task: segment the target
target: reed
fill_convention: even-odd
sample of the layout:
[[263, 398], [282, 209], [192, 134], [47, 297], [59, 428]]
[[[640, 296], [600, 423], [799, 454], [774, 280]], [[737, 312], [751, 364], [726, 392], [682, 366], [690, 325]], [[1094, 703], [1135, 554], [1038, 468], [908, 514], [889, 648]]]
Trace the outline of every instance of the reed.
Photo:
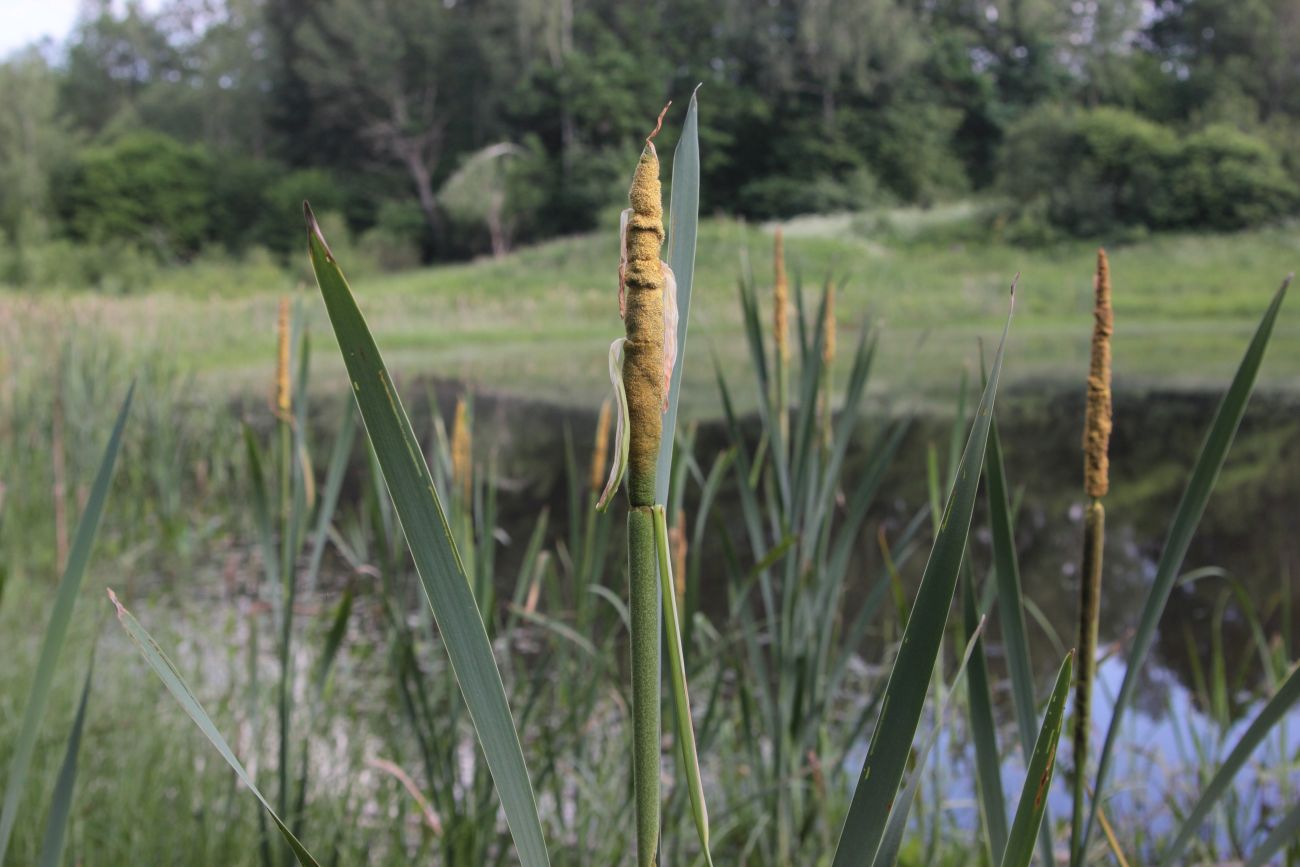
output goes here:
[[1073, 733], [1074, 788], [1071, 833], [1071, 863], [1080, 864], [1083, 854], [1075, 845], [1081, 843], [1086, 794], [1093, 683], [1095, 677], [1102, 580], [1105, 516], [1102, 500], [1109, 488], [1109, 443], [1112, 427], [1111, 364], [1111, 339], [1113, 331], [1113, 314], [1109, 265], [1105, 249], [1099, 249], [1097, 253], [1094, 293], [1093, 329], [1083, 439], [1084, 467], [1084, 490], [1090, 500], [1085, 512], [1077, 646], [1079, 663], [1075, 697]]

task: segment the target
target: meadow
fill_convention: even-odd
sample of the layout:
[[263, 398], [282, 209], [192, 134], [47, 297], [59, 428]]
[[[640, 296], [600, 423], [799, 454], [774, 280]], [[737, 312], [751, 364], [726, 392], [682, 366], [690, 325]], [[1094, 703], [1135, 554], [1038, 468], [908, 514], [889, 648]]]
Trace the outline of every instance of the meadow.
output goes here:
[[[882, 394], [899, 381], [909, 382], [909, 392], [932, 398], [951, 393], [959, 370], [972, 370], [978, 343], [1001, 323], [1004, 290], [1019, 272], [1018, 332], [1007, 350], [1010, 383], [1074, 383], [1087, 358], [1088, 334], [1078, 326], [1092, 306], [1090, 264], [1097, 243], [1066, 242], [1035, 249], [999, 242], [987, 224], [988, 207], [965, 203], [928, 209], [893, 209], [860, 215], [807, 217], [784, 223], [791, 276], [812, 291], [835, 280], [839, 320], [847, 330], [868, 319], [881, 328], [882, 377], [872, 386]], [[608, 263], [617, 252], [616, 214], [609, 230], [543, 243], [500, 258], [386, 274], [354, 267], [369, 323], [402, 376], [429, 374], [497, 391], [593, 408], [606, 396], [605, 353], [616, 278]], [[1300, 231], [1288, 224], [1236, 233], [1167, 233], [1107, 244], [1117, 274], [1115, 354], [1125, 361], [1116, 384], [1124, 391], [1157, 386], [1197, 390], [1222, 380], [1257, 320], [1259, 300], [1300, 258]], [[281, 293], [305, 293], [311, 279], [304, 262], [288, 274], [255, 259], [254, 265], [218, 261], [160, 272], [141, 291], [112, 296], [58, 289], [45, 294], [0, 294], [7, 347], [18, 357], [27, 338], [48, 342], [53, 334], [84, 331], [133, 351], [157, 351], [216, 395], [229, 396], [264, 388], [266, 359], [274, 352], [276, 306]], [[771, 284], [771, 227], [715, 218], [701, 220], [693, 325], [705, 352], [716, 356], [729, 374], [748, 363], [735, 296], [737, 280], [748, 271], [759, 284]], [[1300, 351], [1300, 324], [1284, 312], [1272, 361], [1261, 374], [1263, 387], [1290, 391]], [[685, 401], [705, 416], [712, 403], [712, 373], [707, 362], [688, 370]], [[314, 355], [316, 385], [338, 387], [342, 365], [330, 352]], [[306, 305], [312, 328], [323, 327], [323, 309]]]
[[[324, 864], [515, 864], [511, 840], [434, 622], [421, 599], [377, 446], [368, 450], [311, 272], [210, 264], [158, 273], [148, 289], [112, 297], [65, 290], [1, 297], [3, 634], [11, 637], [0, 675], [0, 762], [8, 767], [52, 594], [127, 384], [137, 382], [114, 483], [38, 740], [10, 862], [36, 863], [92, 649], [94, 671], [64, 852], [78, 864], [289, 864], [258, 806], [196, 732], [110, 617], [103, 590], [111, 585], [166, 651], [255, 779]], [[1020, 502], [1029, 474], [1078, 458], [1077, 429], [1032, 471], [1015, 460], [1035, 447], [1005, 430], [1006, 466], [993, 428], [989, 460], [962, 457], [969, 425], [978, 432], [981, 361], [1032, 414], [1063, 393], [1081, 396], [1088, 366], [1096, 243], [1021, 248], [990, 237], [977, 205], [790, 220], [782, 226], [793, 295], [790, 434], [771, 405], [772, 229], [714, 217], [700, 222], [679, 444], [668, 514], [698, 753], [718, 864], [829, 863], [903, 631], [913, 617], [935, 624], [939, 666], [919, 681], [927, 701], [899, 812], [887, 810], [900, 864], [997, 864], [1008, 834], [1033, 848], [1036, 829], [996, 828], [995, 802], [1016, 806], [1037, 723], [1060, 659], [1073, 642], [1070, 604], [1052, 608], [1037, 566], [1025, 567], [1030, 636], [1001, 621], [979, 642], [980, 614], [1008, 619], [1005, 582], [1020, 548], [1009, 520], [1059, 521], [1065, 509]], [[595, 409], [608, 397], [607, 342], [617, 331], [617, 231], [545, 242], [498, 259], [391, 274], [349, 270], [353, 289], [409, 411], [501, 672], [555, 864], [630, 863], [634, 844], [625, 552], [614, 516], [594, 510], [610, 455]], [[1197, 574], [1129, 552], [1125, 514], [1169, 502], [1145, 521], [1164, 529], [1211, 417], [1280, 279], [1300, 261], [1300, 231], [1288, 224], [1241, 233], [1138, 236], [1109, 246], [1114, 285], [1116, 391], [1132, 405], [1157, 392], [1205, 398], [1154, 446], [1116, 469], [1114, 558], [1132, 557], [1122, 605], [1138, 608], [1154, 576], [1208, 584], [1211, 614], [1186, 658], [1188, 687], [1164, 695], [1187, 772], [1208, 783], [1271, 694], [1294, 701], [1296, 641], [1286, 549], [1276, 551], [1284, 576]], [[1248, 771], [1182, 845], [1198, 863], [1260, 852], [1286, 826], [1299, 782], [1294, 725], [1260, 733]], [[1114, 839], [1095, 833], [1086, 863], [1158, 861], [1201, 793], [1179, 786], [1144, 792], [1154, 759], [1129, 740], [1115, 787]], [[954, 616], [921, 618], [911, 607], [930, 547], [945, 537], [944, 498], [964, 489], [973, 510], [981, 468], [991, 476], [980, 494]], [[680, 722], [664, 699], [662, 864], [705, 864]], [[1286, 423], [1300, 364], [1300, 322], [1292, 305], [1277, 312], [1257, 397]], [[1294, 458], [1295, 430], [1282, 424], [1249, 433], [1222, 479], [1230, 497]], [[1100, 705], [1114, 706], [1128, 632], [1106, 631]], [[1061, 767], [1047, 824], [1058, 857], [1068, 858], [1070, 786]], [[826, 281], [834, 282], [837, 352], [827, 353], [817, 311]], [[994, 354], [1017, 272], [1016, 311], [1004, 358]], [[544, 493], [528, 469], [550, 464]], [[1058, 528], [1077, 547], [1077, 523]]]

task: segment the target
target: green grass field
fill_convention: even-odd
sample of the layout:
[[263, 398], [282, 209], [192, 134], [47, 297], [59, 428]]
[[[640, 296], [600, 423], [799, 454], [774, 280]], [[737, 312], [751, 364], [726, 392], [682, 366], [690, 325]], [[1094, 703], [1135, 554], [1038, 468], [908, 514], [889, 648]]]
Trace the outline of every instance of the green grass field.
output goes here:
[[[1033, 250], [992, 241], [952, 241], [970, 221], [973, 205], [926, 211], [895, 211], [873, 217], [821, 217], [796, 220], [785, 226], [790, 271], [813, 289], [832, 276], [840, 287], [837, 303], [841, 347], [852, 341], [857, 324], [869, 317], [882, 328], [878, 391], [906, 383], [910, 394], [948, 395], [960, 369], [976, 370], [979, 339], [996, 335], [1012, 277], [1021, 273], [1007, 375], [1012, 384], [1081, 383], [1086, 366], [1095, 244], [1076, 242]], [[479, 387], [584, 405], [596, 404], [607, 391], [606, 347], [623, 330], [616, 309], [617, 232], [609, 230], [545, 243], [502, 258], [393, 274], [353, 274], [354, 289], [392, 367], [402, 376], [431, 375], [470, 381]], [[1115, 376], [1120, 389], [1219, 387], [1228, 376], [1278, 281], [1300, 264], [1300, 227], [1290, 225], [1236, 234], [1167, 234], [1109, 247], [1116, 294]], [[149, 293], [116, 297], [80, 294], [0, 295], [0, 309], [17, 346], [65, 328], [83, 328], [140, 350], [157, 349], [219, 392], [267, 388], [277, 298], [287, 290], [303, 297], [320, 350], [330, 341], [316, 293], [308, 292], [305, 269], [299, 277], [232, 266], [226, 279], [206, 264], [199, 290], [184, 269], [168, 272]], [[771, 281], [771, 229], [715, 218], [701, 225], [690, 353], [715, 354], [729, 371], [747, 364], [735, 295], [738, 276], [748, 266], [761, 287]], [[1300, 312], [1284, 310], [1271, 357], [1262, 374], [1264, 388], [1290, 389], [1300, 358]], [[687, 403], [704, 412], [714, 399], [711, 365], [699, 359], [688, 367]], [[315, 382], [338, 387], [343, 369], [333, 351], [317, 351]], [[348, 270], [347, 251], [339, 249], [341, 264]]]

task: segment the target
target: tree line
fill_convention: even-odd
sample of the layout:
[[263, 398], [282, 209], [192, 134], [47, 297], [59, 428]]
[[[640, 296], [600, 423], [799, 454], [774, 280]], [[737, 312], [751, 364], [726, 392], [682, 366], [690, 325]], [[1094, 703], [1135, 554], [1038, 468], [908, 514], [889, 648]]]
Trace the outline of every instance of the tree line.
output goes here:
[[123, 245], [165, 261], [183, 261], [208, 249], [283, 253], [297, 245], [297, 203], [309, 197], [399, 264], [503, 251], [520, 242], [591, 228], [625, 197], [629, 168], [660, 107], [702, 85], [703, 209], [757, 219], [985, 195], [1005, 199], [1016, 236], [1029, 240], [1128, 228], [1239, 227], [1291, 214], [1300, 202], [1300, 5], [1291, 0], [539, 0], [168, 0], [160, 6], [91, 0], [66, 40], [14, 52], [0, 67], [0, 232], [9, 251], [0, 279], [22, 283], [22, 250], [40, 244]]

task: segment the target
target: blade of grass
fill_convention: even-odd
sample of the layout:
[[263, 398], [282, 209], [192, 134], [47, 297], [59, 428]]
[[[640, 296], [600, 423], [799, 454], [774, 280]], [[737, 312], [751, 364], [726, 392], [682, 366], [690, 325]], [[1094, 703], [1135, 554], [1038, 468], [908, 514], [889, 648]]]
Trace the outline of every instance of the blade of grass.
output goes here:
[[[986, 486], [999, 617], [1023, 756], [1026, 763], [1031, 759], [1037, 728], [1037, 719], [1034, 678], [1024, 613], [1025, 608], [1014, 538], [1013, 512], [1008, 493], [1008, 486], [998, 430], [995, 421], [992, 426], [986, 464]], [[1040, 850], [1046, 863], [1051, 863], [1050, 817], [1040, 825]]]
[[252, 778], [234, 754], [226, 741], [190, 689], [175, 666], [148, 632], [121, 603], [114, 592], [109, 588], [108, 595], [116, 610], [119, 621], [128, 635], [137, 646], [149, 665], [163, 682], [167, 689], [262, 805], [283, 836], [301, 867], [319, 867], [318, 863], [293, 834], [254, 783]]
[[[981, 810], [986, 831], [985, 842], [990, 863], [998, 862], [1006, 848], [1008, 829], [995, 725], [993, 716], [987, 664], [982, 637], [975, 645], [967, 679], [971, 737], [975, 748], [976, 768]], [[963, 613], [966, 629], [973, 634], [979, 621], [974, 589], [968, 569], [963, 591]]]
[[1001, 861], [1002, 867], [1028, 867], [1032, 856], [1040, 824], [1043, 820], [1050, 786], [1054, 771], [1056, 754], [1064, 719], [1064, 710], [1070, 689], [1074, 654], [1072, 650], [1063, 661], [1039, 731], [1031, 758], [1027, 764], [1026, 777], [1017, 810], [1013, 820], [1006, 849]]
[[40, 654], [7, 778], [3, 810], [0, 814], [0, 866], [4, 862], [31, 762], [41, 720], [47, 705], [58, 659], [65, 642], [77, 596], [83, 581], [94, 539], [100, 523], [135, 388], [133, 383], [123, 401], [75, 533], [65, 568], [56, 593], [53, 609], [45, 631]]
[[871, 863], [878, 849], [892, 802], [896, 796], [927, 693], [930, 677], [940, 646], [965, 550], [987, 446], [993, 410], [1011, 318], [1009, 313], [999, 346], [931, 553], [925, 568], [903, 639], [889, 676], [881, 709], [855, 793], [841, 832], [833, 863], [834, 867]]
[[1274, 296], [1216, 413], [1172, 522], [1126, 663], [1126, 672], [1114, 704], [1112, 716], [1100, 754], [1093, 787], [1094, 795], [1088, 820], [1077, 850], [1086, 851], [1109, 772], [1111, 755], [1128, 705], [1132, 700], [1145, 658], [1155, 640], [1158, 623], [1246, 408], [1277, 318], [1291, 280], [1289, 275]]
[[678, 735], [693, 816], [703, 849], [706, 863], [712, 865], [709, 837], [709, 822], [703, 789], [690, 706], [675, 589], [672, 572], [665, 510], [663, 506], [654, 506], [656, 546], [665, 623], [668, 633], [667, 640], [674, 705], [676, 710]]
[[685, 357], [686, 341], [689, 322], [698, 226], [700, 168], [697, 95], [693, 92], [689, 103], [680, 138], [673, 157], [669, 217], [668, 264], [676, 279], [679, 317], [677, 339], [677, 352], [669, 385], [667, 408], [663, 420], [663, 437], [656, 467], [655, 503], [667, 504], [671, 478], [672, 458]]
[[68, 741], [65, 755], [51, 800], [38, 862], [39, 867], [59, 867], [62, 860], [76, 777], [80, 747], [94, 670], [94, 657], [92, 652], [72, 728]]
[[967, 671], [973, 654], [980, 640], [986, 621], [981, 618], [971, 631], [971, 635], [952, 681], [952, 687], [944, 692], [933, 729], [927, 738], [923, 747], [918, 753], [912, 774], [900, 797], [894, 803], [880, 848], [873, 863], [877, 867], [894, 867], [897, 861], [912, 804], [930, 754], [947, 722], [952, 697], [956, 692], [956, 685]]
[[1296, 804], [1287, 812], [1253, 854], [1247, 863], [1245, 867], [1265, 867], [1275, 855], [1282, 851], [1285, 847], [1300, 838], [1300, 804]]
[[311, 261], [350, 376], [361, 414], [410, 548], [429, 606], [436, 621], [494, 781], [521, 860], [525, 867], [538, 867], [549, 863], [534, 795], [506, 695], [487, 634], [420, 447], [381, 356], [343, 274], [329, 249], [309, 207], [305, 207]]
[[1230, 752], [1228, 756], [1202, 791], [1196, 803], [1183, 822], [1180, 830], [1161, 858], [1162, 867], [1179, 862], [1181, 855], [1217, 802], [1229, 788], [1233, 779], [1254, 751], [1300, 698], [1300, 664], [1293, 669], [1279, 688], [1252, 721]]

